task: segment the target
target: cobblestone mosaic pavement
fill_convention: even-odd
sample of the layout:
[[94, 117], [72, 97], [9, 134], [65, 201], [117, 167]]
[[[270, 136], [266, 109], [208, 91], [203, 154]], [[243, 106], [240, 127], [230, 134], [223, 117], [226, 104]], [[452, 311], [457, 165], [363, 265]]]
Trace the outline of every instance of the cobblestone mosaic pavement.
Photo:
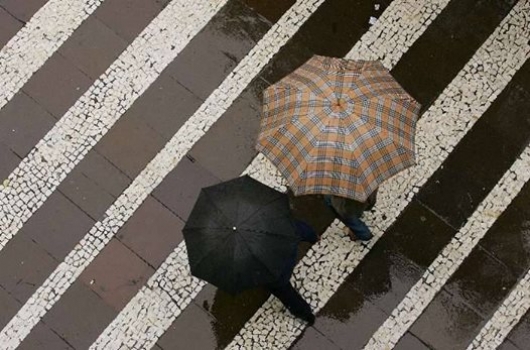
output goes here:
[[[0, 195], [0, 349], [409, 349], [530, 349], [530, 27], [530, 0], [177, 0], [0, 0]], [[255, 150], [262, 91], [315, 55], [381, 61], [404, 88], [423, 105], [417, 133], [417, 165], [390, 179], [380, 188], [377, 206], [364, 217], [376, 236], [368, 243], [352, 242], [317, 196], [292, 197], [294, 214], [310, 222], [323, 236], [314, 246], [302, 245], [292, 281], [318, 316], [312, 327], [293, 317], [262, 289], [231, 296], [190, 275], [182, 229], [201, 188], [245, 174], [283, 192], [286, 184], [273, 166]]]

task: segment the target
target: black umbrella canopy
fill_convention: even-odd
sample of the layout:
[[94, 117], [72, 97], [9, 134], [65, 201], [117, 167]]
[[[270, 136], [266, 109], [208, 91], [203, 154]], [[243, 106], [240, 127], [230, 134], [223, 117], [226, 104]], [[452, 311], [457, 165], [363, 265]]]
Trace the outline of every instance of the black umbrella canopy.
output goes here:
[[279, 278], [284, 268], [286, 261], [295, 251], [299, 238], [292, 224], [287, 196], [247, 176], [245, 176], [202, 189], [183, 231], [188, 253], [191, 271], [193, 275], [209, 282], [226, 291], [234, 294], [246, 289], [272, 282]]

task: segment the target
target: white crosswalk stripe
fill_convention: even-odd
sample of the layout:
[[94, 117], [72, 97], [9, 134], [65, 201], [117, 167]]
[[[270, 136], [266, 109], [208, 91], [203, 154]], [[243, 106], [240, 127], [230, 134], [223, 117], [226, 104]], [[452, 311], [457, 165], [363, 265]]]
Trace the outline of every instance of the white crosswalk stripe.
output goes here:
[[90, 14], [94, 12], [104, 0], [49, 0], [0, 51], [0, 79], [2, 83], [0, 87], [0, 109], [7, 104], [29, 79], [46, 61]]
[[530, 178], [530, 145], [507, 172], [485, 199], [464, 226], [444, 249], [430, 266], [419, 281], [415, 284], [402, 301], [394, 310], [392, 314], [376, 332], [364, 349], [380, 349], [384, 346], [394, 346], [421, 314], [486, 233], [493, 224], [519, 192], [523, 186]]
[[[300, 27], [318, 8], [323, 1], [313, 1], [299, 0], [291, 7], [225, 80], [208, 98], [197, 112], [193, 115], [135, 181], [143, 184], [143, 191], [137, 190], [134, 205], [134, 210], [178, 163], [194, 145], [223, 114], [244, 89], [278, 51], [296, 32]], [[204, 286], [203, 282], [190, 275], [185, 245], [183, 241], [169, 256], [147, 283], [122, 311], [92, 346], [91, 349], [118, 349], [124, 344], [133, 343], [137, 349], [152, 346], [161, 335]], [[138, 311], [151, 314], [156, 321], [154, 327], [152, 318], [137, 318]], [[137, 329], [148, 329], [147, 333], [139, 333]]]
[[[495, 349], [499, 346], [514, 327], [520, 320], [530, 309], [530, 269], [516, 286], [498, 309], [469, 346], [468, 350], [491, 350]], [[527, 163], [526, 169], [530, 167]], [[526, 174], [530, 173], [526, 170]]]
[[163, 70], [226, 2], [225, 0], [187, 2], [183, 0], [173, 0], [134, 41], [126, 50], [68, 111], [45, 136], [0, 186], [0, 250], [2, 250], [12, 237], [17, 234], [24, 224], [52, 193], [67, 175], [160, 74]]
[[[41, 205], [67, 174], [125, 111], [147, 88], [186, 45], [226, 2], [222, 0], [189, 2], [181, 0], [173, 0], [105, 73], [57, 124], [35, 148], [9, 178], [9, 185], [2, 187], [0, 196], [2, 210], [0, 248], [4, 247], [36, 209]], [[112, 237], [117, 223], [135, 212], [128, 204], [135, 203], [135, 193], [146, 188], [142, 180], [136, 182], [122, 195], [108, 212], [105, 220], [98, 223], [64, 260], [0, 333], [0, 343], [7, 349], [13, 349], [24, 339], [31, 330]], [[104, 230], [105, 224], [112, 229]]]
[[[375, 237], [367, 245], [350, 243], [342, 233], [342, 225], [333, 224], [326, 232], [322, 240], [316, 244], [297, 266], [292, 280], [315, 311], [320, 310], [326, 303], [344, 280], [355, 268], [394, 221], [419, 189], [439, 166], [451, 151], [502, 90], [518, 68], [522, 66], [529, 54], [529, 48], [524, 43], [528, 40], [526, 22], [520, 13], [525, 11], [525, 4], [521, 3], [514, 9], [503, 23], [474, 56], [433, 105], [418, 122], [416, 136], [418, 157], [416, 166], [396, 176], [382, 185], [379, 191], [375, 214], [367, 216], [366, 220], [373, 229]], [[276, 348], [287, 348], [305, 328], [303, 324], [285, 315], [280, 319], [278, 302], [270, 298], [245, 326], [229, 346], [230, 349], [269, 346]], [[477, 66], [477, 62], [489, 62], [491, 66], [504, 67], [503, 74], [496, 74], [491, 71], [474, 72], [475, 86], [469, 87], [469, 75]], [[278, 174], [266, 175], [262, 173], [258, 178], [271, 186], [278, 177]], [[250, 166], [249, 174], [259, 173], [260, 163]], [[268, 334], [267, 345], [261, 342], [260, 334]], [[333, 275], [332, 279], [323, 277]], [[510, 61], [504, 62], [508, 56]]]
[[[320, 311], [412, 200], [415, 195], [491, 105], [530, 56], [530, 0], [519, 0], [507, 16], [421, 118], [417, 127], [417, 165], [392, 178], [381, 186], [375, 211], [364, 215], [375, 236], [369, 243], [351, 242], [344, 233], [344, 226], [336, 220], [296, 267], [292, 282], [316, 312]], [[229, 0], [172, 0], [109, 68], [69, 110], [0, 186], [0, 253], [89, 151], [160, 75], [165, 68]], [[186, 122], [104, 214], [0, 332], [0, 349], [17, 348], [130, 218], [151, 193], [222, 116], [271, 59], [320, 7], [326, 0], [297, 0]], [[530, 144], [523, 152], [460, 230], [367, 343], [366, 349], [389, 349], [394, 347], [414, 323], [530, 178]], [[190, 274], [185, 243], [181, 242], [99, 336], [89, 349], [151, 349], [207, 284]], [[0, 87], [0, 109], [7, 104], [25, 83], [95, 10], [105, 0], [49, 0], [0, 51], [0, 78], [7, 83]], [[351, 59], [380, 60], [391, 69], [449, 4], [450, 0], [394, 0], [345, 57]], [[271, 296], [242, 328], [227, 349], [288, 349], [306, 328], [305, 324], [290, 315], [275, 298]], [[477, 335], [467, 349], [493, 349], [499, 346], [530, 308], [530, 270], [520, 280]], [[286, 191], [285, 182], [277, 169], [260, 153], [243, 173], [281, 191]]]

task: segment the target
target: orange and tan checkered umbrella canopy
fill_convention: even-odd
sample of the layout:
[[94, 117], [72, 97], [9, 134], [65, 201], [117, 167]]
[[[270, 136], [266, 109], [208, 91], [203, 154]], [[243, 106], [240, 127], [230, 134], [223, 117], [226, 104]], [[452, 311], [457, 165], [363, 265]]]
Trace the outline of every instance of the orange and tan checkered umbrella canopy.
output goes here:
[[257, 147], [282, 173], [295, 195], [310, 194], [331, 194], [363, 201], [385, 180], [415, 163], [414, 134], [420, 106], [395, 80], [380, 61], [355, 61], [314, 55], [309, 61], [277, 83], [264, 90], [263, 113]]

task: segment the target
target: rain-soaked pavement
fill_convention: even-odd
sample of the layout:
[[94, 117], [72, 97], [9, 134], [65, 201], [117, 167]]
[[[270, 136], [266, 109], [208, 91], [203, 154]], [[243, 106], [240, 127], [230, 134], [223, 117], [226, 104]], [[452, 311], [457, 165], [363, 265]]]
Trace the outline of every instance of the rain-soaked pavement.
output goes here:
[[[194, 0], [0, 0], [0, 239], [0, 349], [289, 349], [530, 349], [530, 87], [530, 0], [499, 0]], [[376, 235], [370, 243], [350, 242], [318, 196], [291, 198], [295, 215], [308, 221], [324, 235], [316, 245], [301, 244], [293, 282], [318, 314], [311, 328], [294, 319], [263, 290], [253, 290], [234, 297], [190, 277], [181, 231], [201, 188], [248, 173], [270, 186], [284, 191], [282, 179], [254, 149], [259, 123], [261, 92], [310, 58], [314, 54], [355, 59], [380, 59], [404, 88], [423, 105], [416, 137], [418, 164], [381, 187], [377, 206], [364, 216]]]

